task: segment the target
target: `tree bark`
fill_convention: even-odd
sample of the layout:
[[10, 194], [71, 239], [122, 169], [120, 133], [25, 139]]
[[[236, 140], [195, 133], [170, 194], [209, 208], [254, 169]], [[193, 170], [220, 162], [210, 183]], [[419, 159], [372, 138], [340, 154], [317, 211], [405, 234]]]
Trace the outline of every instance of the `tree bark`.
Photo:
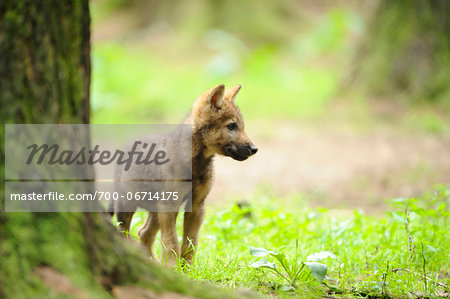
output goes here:
[[445, 0], [435, 0], [417, 1], [413, 0], [399, 1], [382, 0], [374, 13], [365, 36], [360, 44], [353, 61], [350, 74], [347, 78], [346, 88], [355, 89], [361, 88], [370, 95], [383, 97], [399, 94], [403, 95], [410, 101], [422, 100], [435, 101], [450, 97], [450, 86], [449, 81], [450, 71], [450, 2]]
[[[23, 298], [62, 295], [80, 297], [110, 297], [112, 293], [123, 296], [130, 292], [143, 296], [151, 296], [144, 290], [150, 290], [154, 293], [174, 292], [202, 298], [225, 297], [236, 297], [237, 295], [214, 287], [192, 282], [150, 261], [136, 245], [122, 239], [106, 218], [107, 213], [4, 213], [4, 207], [5, 127], [1, 126], [0, 131], [2, 142], [0, 153], [1, 157], [0, 234], [0, 298], [15, 297]], [[0, 89], [1, 113], [4, 123], [90, 123], [89, 92], [91, 67], [90, 58], [90, 21], [88, 0], [72, 1], [25, 1], [5, 0], [0, 2]], [[119, 289], [118, 285], [137, 285], [142, 289]]]

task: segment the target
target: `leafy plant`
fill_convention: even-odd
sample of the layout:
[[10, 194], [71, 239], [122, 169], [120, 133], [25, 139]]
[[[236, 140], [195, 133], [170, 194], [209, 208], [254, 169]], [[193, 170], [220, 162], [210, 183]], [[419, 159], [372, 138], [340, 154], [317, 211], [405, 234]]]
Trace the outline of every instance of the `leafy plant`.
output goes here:
[[[291, 260], [288, 260], [285, 254], [283, 253], [263, 248], [250, 247], [250, 255], [260, 258], [260, 259], [250, 264], [249, 267], [260, 269], [267, 269], [287, 283], [286, 285], [282, 285], [280, 289], [283, 291], [290, 291], [295, 289], [300, 284], [307, 284], [316, 281], [319, 283], [323, 283], [327, 272], [328, 265], [316, 262], [328, 258], [337, 258], [333, 253], [326, 251], [315, 253], [307, 257], [308, 262], [299, 262], [297, 253], [298, 249], [298, 239], [296, 245], [295, 257]], [[277, 263], [270, 262], [267, 257], [272, 257]]]

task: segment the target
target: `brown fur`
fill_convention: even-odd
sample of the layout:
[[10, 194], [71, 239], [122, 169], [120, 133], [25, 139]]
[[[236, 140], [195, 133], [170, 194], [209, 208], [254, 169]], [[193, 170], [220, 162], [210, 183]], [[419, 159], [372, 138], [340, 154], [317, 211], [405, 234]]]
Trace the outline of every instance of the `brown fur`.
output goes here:
[[[205, 200], [211, 188], [213, 177], [213, 159], [216, 154], [228, 156], [241, 161], [256, 153], [257, 149], [245, 134], [243, 118], [238, 108], [234, 103], [235, 98], [240, 88], [240, 84], [225, 91], [224, 85], [222, 84], [204, 92], [195, 102], [191, 112], [183, 123], [192, 125], [192, 212], [185, 212], [183, 236], [181, 248], [178, 242], [175, 225], [178, 212], [150, 212], [145, 222], [138, 232], [139, 237], [151, 257], [154, 257], [152, 248], [157, 232], [161, 228], [161, 239], [165, 249], [161, 260], [169, 266], [174, 266], [177, 257], [181, 257], [190, 264], [193, 260], [193, 249], [198, 243], [199, 230], [204, 217], [205, 207]], [[134, 212], [118, 212], [117, 217], [123, 231], [128, 231]]]

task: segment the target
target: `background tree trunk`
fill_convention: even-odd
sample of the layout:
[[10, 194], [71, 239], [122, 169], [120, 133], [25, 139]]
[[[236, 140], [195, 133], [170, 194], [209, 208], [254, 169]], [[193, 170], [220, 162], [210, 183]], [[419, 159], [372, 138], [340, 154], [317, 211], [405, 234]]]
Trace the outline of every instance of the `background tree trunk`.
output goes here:
[[450, 70], [450, 2], [445, 0], [413, 1], [415, 0], [397, 1], [382, 0], [379, 4], [369, 25], [366, 36], [360, 45], [352, 64], [352, 68], [348, 83], [351, 89], [362, 88], [371, 95], [382, 97], [398, 93], [405, 95], [410, 101], [421, 100], [433, 101], [450, 97], [450, 86], [449, 82]]
[[[1, 166], [0, 225], [0, 297], [17, 297], [48, 296], [58, 294], [66, 294], [78, 297], [110, 297], [112, 290], [115, 295], [138, 296], [151, 296], [145, 288], [157, 293], [170, 291], [200, 297], [236, 297], [223, 290], [191, 282], [160, 266], [150, 262], [134, 244], [126, 244], [105, 217], [106, 213], [4, 213], [4, 201], [5, 133], [3, 125], [0, 130], [2, 142], [0, 153], [2, 160]], [[72, 1], [21, 1], [7, 0], [0, 3], [0, 87], [2, 119], [7, 123], [90, 123], [89, 92], [91, 67], [90, 62], [90, 22], [88, 0]], [[139, 285], [143, 289], [118, 288], [117, 285]]]

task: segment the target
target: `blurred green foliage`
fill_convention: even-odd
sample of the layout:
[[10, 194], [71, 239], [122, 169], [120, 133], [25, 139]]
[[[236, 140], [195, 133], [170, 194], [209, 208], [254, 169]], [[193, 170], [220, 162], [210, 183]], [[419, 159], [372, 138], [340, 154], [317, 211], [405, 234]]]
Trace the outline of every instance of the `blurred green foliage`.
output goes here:
[[[188, 112], [194, 100], [206, 89], [223, 82], [229, 87], [242, 82], [243, 87], [237, 102], [247, 117], [286, 117], [305, 116], [320, 112], [325, 106], [335, 91], [338, 78], [337, 72], [311, 68], [285, 68], [275, 62], [275, 50], [269, 47], [257, 49], [238, 66], [243, 69], [236, 72], [228, 70], [230, 64], [224, 56], [215, 57], [201, 68], [191, 65], [183, 66], [168, 64], [157, 60], [145, 53], [115, 45], [97, 46], [94, 54], [94, 70], [92, 104], [94, 112], [94, 122], [119, 123], [165, 121], [177, 121]], [[234, 74], [223, 74], [230, 72]]]
[[358, 55], [355, 55], [355, 81], [363, 88], [365, 92], [376, 96], [387, 97], [408, 102], [443, 102], [449, 110], [450, 86], [450, 3], [444, 0], [424, 1], [404, 0], [406, 1], [380, 1], [360, 46]]
[[[328, 120], [337, 104], [342, 118], [359, 126], [374, 126], [387, 119], [410, 131], [446, 135], [449, 127], [450, 102], [442, 98], [417, 102], [405, 100], [405, 93], [394, 92], [396, 81], [390, 80], [380, 67], [390, 62], [371, 67], [372, 59], [363, 64], [357, 61], [358, 56], [368, 52], [371, 48], [358, 47], [359, 42], [368, 40], [369, 25], [361, 7], [350, 1], [344, 5], [330, 2], [282, 1], [278, 3], [250, 1], [238, 5], [231, 1], [218, 2], [214, 1], [159, 2], [155, 1], [109, 1], [99, 0], [92, 3], [94, 38], [93, 45], [92, 108], [93, 123], [178, 123], [187, 114], [196, 98], [206, 89], [221, 83], [231, 86], [237, 84], [244, 86], [236, 102], [247, 119], [292, 120], [320, 118]], [[345, 80], [351, 73], [353, 68], [382, 80], [378, 81], [370, 79], [370, 84], [349, 83]], [[401, 46], [402, 38], [391, 31], [389, 43], [379, 43], [380, 50], [369, 57], [389, 57], [387, 50], [395, 43]], [[382, 96], [370, 93], [371, 83], [389, 81], [381, 86], [386, 91]], [[375, 107], [380, 99], [385, 103], [394, 103], [380, 113]], [[443, 67], [437, 74], [436, 80], [446, 81], [446, 71]], [[411, 62], [409, 55], [404, 61], [398, 61], [406, 71]], [[394, 20], [397, 25], [402, 20]]]
[[[255, 28], [235, 28], [230, 22], [216, 28], [205, 25], [201, 29], [179, 28], [155, 41], [151, 37], [149, 42], [133, 39], [111, 39], [94, 42], [92, 92], [93, 121], [97, 123], [178, 122], [189, 110], [194, 100], [205, 90], [217, 84], [224, 83], [228, 86], [241, 83], [243, 87], [236, 103], [247, 118], [287, 118], [312, 117], [322, 114], [338, 90], [344, 55], [349, 49], [348, 39], [362, 30], [363, 22], [354, 12], [340, 8], [332, 9], [315, 21], [305, 21], [298, 16], [298, 20], [289, 15], [290, 33], [283, 39], [274, 39], [269, 31], [260, 36], [251, 34]], [[106, 18], [103, 11], [96, 11], [94, 6], [94, 20]], [[271, 28], [283, 36], [285, 25]], [[241, 19], [245, 16], [240, 12]], [[270, 7], [264, 8], [270, 12]]]

